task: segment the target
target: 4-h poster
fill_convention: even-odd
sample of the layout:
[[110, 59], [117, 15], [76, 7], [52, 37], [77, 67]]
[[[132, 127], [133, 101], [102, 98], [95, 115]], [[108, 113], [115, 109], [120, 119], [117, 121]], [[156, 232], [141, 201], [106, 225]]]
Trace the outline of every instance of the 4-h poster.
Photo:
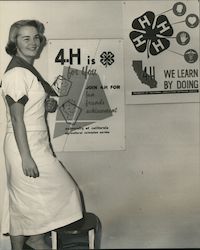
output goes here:
[[127, 1], [122, 3], [123, 8], [124, 32], [125, 81], [126, 91], [125, 95], [127, 104], [163, 103], [190, 102], [199, 102], [199, 2], [191, 0], [189, 1]]
[[58, 107], [56, 112], [49, 114], [48, 119], [52, 144], [55, 151], [90, 151], [123, 150], [125, 147], [124, 109], [124, 104], [123, 63], [123, 41], [119, 39], [92, 39], [90, 40], [50, 40], [48, 43], [48, 71], [49, 81], [58, 95], [57, 99]]

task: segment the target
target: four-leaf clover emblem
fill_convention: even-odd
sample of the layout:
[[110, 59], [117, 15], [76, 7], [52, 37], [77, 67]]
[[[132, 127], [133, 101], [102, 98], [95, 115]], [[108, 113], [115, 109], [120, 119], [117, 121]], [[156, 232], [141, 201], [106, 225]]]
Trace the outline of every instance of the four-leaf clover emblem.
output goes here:
[[165, 15], [161, 15], [157, 17], [156, 18], [154, 13], [150, 11], [148, 11], [144, 13], [144, 14], [137, 18], [133, 20], [132, 25], [134, 31], [130, 32], [129, 36], [134, 45], [136, 50], [139, 52], [143, 52], [147, 49], [147, 55], [149, 58], [149, 54], [155, 56], [169, 48], [170, 44], [170, 42], [167, 38], [172, 36], [173, 34], [173, 29], [166, 16]]
[[106, 68], [109, 64], [109, 66], [113, 64], [114, 60], [114, 54], [111, 52], [110, 51], [106, 52], [105, 51], [99, 56], [101, 57], [100, 61]]

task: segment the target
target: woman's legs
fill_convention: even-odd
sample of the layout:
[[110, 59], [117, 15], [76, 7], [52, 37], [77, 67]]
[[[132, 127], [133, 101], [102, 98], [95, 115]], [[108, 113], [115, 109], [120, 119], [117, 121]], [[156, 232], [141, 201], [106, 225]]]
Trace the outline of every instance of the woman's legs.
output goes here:
[[46, 243], [44, 238], [44, 234], [39, 234], [37, 235], [31, 235], [27, 241], [26, 242], [27, 245], [35, 249], [40, 250], [48, 250], [52, 248]]
[[24, 243], [25, 239], [25, 236], [21, 235], [17, 236], [10, 236], [11, 242], [12, 250], [22, 250], [23, 248]]
[[[26, 242], [27, 245], [37, 250], [48, 250], [52, 248], [45, 242], [44, 238], [44, 234], [37, 234], [39, 235], [34, 235], [30, 236]], [[18, 236], [10, 236], [11, 242], [12, 250], [23, 250], [23, 248], [26, 236], [20, 235]]]

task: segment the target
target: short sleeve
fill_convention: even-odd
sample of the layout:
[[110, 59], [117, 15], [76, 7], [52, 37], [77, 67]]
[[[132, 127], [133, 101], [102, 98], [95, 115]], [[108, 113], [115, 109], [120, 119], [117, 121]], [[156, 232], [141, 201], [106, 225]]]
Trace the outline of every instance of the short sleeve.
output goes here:
[[10, 97], [16, 102], [17, 102], [26, 96], [28, 99], [28, 92], [30, 88], [30, 83], [31, 85], [30, 78], [29, 80], [26, 73], [26, 69], [17, 67], [6, 72], [2, 80], [2, 89], [5, 96], [9, 96]]

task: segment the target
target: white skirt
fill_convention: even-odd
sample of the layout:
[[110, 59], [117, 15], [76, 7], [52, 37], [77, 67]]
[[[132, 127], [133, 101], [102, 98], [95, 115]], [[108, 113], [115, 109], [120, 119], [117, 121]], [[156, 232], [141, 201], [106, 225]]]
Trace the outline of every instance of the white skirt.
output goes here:
[[[40, 176], [37, 178], [32, 178], [25, 176], [22, 169], [21, 158], [16, 143], [15, 138], [13, 133], [7, 133], [5, 138], [4, 147], [6, 164], [9, 198], [7, 203], [5, 198], [4, 215], [3, 223], [9, 223], [9, 226], [3, 225], [4, 229], [8, 228], [9, 231], [3, 233], [9, 233], [14, 236], [19, 235], [32, 235], [44, 233], [69, 224], [82, 218], [82, 208], [79, 190], [77, 186], [68, 172], [53, 155], [49, 145], [48, 136], [47, 131], [35, 131], [31, 132], [27, 132], [27, 136], [31, 154], [39, 170]], [[10, 214], [5, 214], [7, 210]]]

